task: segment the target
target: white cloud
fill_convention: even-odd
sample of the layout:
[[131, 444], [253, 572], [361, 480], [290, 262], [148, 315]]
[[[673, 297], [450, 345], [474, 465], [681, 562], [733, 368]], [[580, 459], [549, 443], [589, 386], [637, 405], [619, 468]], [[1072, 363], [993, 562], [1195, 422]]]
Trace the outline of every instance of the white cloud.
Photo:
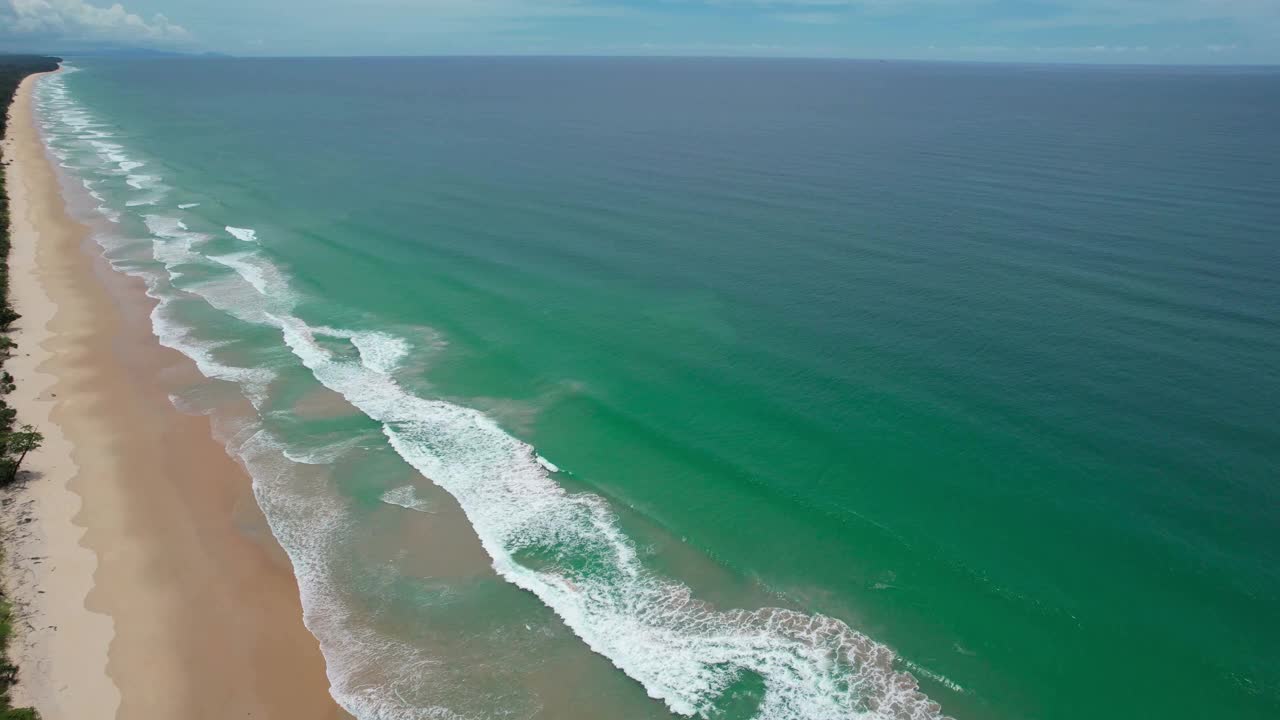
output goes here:
[[103, 8], [81, 0], [9, 0], [9, 13], [0, 13], [0, 34], [76, 40], [99, 40], [133, 42], [152, 42], [175, 43], [189, 39], [188, 31], [159, 13], [148, 19], [127, 11], [119, 2]]

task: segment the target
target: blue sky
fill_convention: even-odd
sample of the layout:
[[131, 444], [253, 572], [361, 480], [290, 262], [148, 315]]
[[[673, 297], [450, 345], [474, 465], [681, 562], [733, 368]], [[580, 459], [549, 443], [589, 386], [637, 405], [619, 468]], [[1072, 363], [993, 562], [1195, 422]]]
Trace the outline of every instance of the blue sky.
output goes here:
[[0, 50], [59, 49], [115, 45], [219, 51], [242, 55], [499, 54], [734, 55], [1128, 63], [1280, 63], [1280, 0], [120, 0], [0, 0]]

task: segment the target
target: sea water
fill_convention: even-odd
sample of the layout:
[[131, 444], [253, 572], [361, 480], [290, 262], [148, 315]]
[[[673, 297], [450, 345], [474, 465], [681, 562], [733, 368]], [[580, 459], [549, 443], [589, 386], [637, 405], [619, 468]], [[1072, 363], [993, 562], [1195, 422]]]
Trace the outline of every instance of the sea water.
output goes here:
[[1280, 246], [1280, 73], [1254, 68], [1099, 68], [824, 61], [444, 58], [418, 59], [80, 61], [37, 86], [39, 122], [69, 191], [112, 267], [146, 281], [157, 338], [192, 358], [209, 382], [173, 391], [180, 409], [214, 415], [220, 438], [250, 472], [259, 502], [298, 574], [307, 625], [322, 644], [335, 698], [359, 718], [998, 718], [1275, 717], [1280, 711], [1280, 430]]

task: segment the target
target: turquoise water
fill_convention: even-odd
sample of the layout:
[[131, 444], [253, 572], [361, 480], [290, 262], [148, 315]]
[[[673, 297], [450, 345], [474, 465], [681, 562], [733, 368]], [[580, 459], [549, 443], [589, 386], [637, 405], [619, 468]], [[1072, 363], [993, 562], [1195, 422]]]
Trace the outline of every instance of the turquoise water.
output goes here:
[[1252, 69], [1087, 68], [790, 61], [478, 59], [87, 61], [39, 89], [46, 136], [112, 264], [148, 280], [159, 338], [196, 359], [209, 384], [174, 389], [179, 407], [219, 417], [220, 436], [253, 474], [259, 500], [299, 574], [308, 624], [324, 647], [335, 697], [359, 717], [912, 718], [1271, 718], [1280, 713], [1280, 435], [1272, 419], [1280, 400], [1280, 252], [1273, 229], [1280, 224], [1280, 72]]

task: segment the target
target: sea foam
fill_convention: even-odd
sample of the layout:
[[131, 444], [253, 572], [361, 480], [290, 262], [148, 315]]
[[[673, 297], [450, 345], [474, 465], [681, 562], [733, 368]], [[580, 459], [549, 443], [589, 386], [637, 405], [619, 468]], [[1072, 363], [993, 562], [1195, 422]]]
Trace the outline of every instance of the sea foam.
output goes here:
[[126, 184], [138, 190], [146, 190], [154, 188], [160, 179], [159, 176], [142, 174], [131, 174], [126, 177]]
[[246, 242], [257, 242], [256, 231], [248, 228], [242, 228], [230, 226], [226, 226], [225, 230], [234, 237], [239, 240]]
[[[287, 344], [321, 382], [381, 424], [393, 447], [413, 466], [457, 498], [501, 576], [541, 598], [595, 651], [605, 656], [678, 714], [711, 714], [718, 698], [747, 673], [761, 677], [765, 690], [757, 716], [776, 720], [857, 716], [937, 718], [938, 708], [921, 693], [910, 675], [894, 670], [894, 653], [835, 619], [783, 609], [720, 611], [694, 598], [686, 586], [647, 570], [603, 499], [591, 494], [570, 494], [552, 480], [527, 444], [515, 440], [479, 411], [410, 394], [379, 368], [333, 355], [318, 338], [321, 333], [295, 317], [277, 317]], [[594, 560], [536, 569], [521, 564], [516, 557], [535, 552], [541, 556]]]
[[430, 502], [417, 497], [414, 487], [407, 485], [390, 490], [384, 493], [380, 498], [382, 502], [421, 512], [432, 513]]

